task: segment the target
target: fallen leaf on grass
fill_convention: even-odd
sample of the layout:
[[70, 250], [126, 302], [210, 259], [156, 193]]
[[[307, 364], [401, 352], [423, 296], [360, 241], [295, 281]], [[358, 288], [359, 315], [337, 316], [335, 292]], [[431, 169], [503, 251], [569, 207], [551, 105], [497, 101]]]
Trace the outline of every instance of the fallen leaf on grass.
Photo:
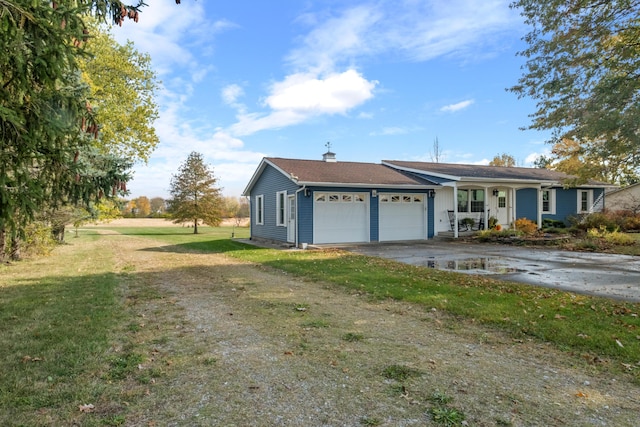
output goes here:
[[44, 359], [37, 357], [30, 357], [32, 356], [25, 355], [22, 359], [22, 363], [43, 361], [42, 360]]
[[588, 395], [580, 391], [578, 391], [575, 395], [576, 397], [587, 398], [588, 396]]
[[560, 315], [561, 314], [557, 314], [553, 317], [556, 319], [561, 319], [559, 320], [566, 319], [566, 316]]
[[622, 348], [624, 348], [624, 346], [618, 339], [614, 340], [616, 341], [617, 345], [621, 347]]
[[285, 351], [284, 354], [287, 355], [292, 355], [295, 354], [291, 351]]
[[94, 412], [95, 408], [96, 407], [92, 404], [82, 404], [84, 405], [79, 405], [79, 408], [80, 412], [89, 413]]

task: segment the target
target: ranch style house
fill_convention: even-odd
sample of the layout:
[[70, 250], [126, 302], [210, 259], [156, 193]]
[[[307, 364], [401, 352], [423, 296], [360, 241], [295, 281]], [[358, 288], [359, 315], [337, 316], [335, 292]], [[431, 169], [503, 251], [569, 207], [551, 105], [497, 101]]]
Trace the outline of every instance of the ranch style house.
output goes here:
[[561, 172], [535, 168], [486, 166], [406, 161], [385, 160], [380, 163], [347, 162], [337, 161], [335, 153], [329, 151], [323, 155], [323, 160], [308, 160], [271, 157], [263, 158], [242, 194], [250, 199], [250, 216], [251, 238], [278, 242], [298, 247], [313, 244], [328, 244], [432, 239], [442, 233], [457, 238], [461, 231], [483, 229], [490, 226], [511, 227], [516, 219], [527, 218], [537, 223], [540, 229], [544, 219], [568, 222], [570, 217], [603, 210], [605, 189], [616, 187], [602, 182], [591, 181], [575, 187], [566, 187], [565, 183], [572, 177]]

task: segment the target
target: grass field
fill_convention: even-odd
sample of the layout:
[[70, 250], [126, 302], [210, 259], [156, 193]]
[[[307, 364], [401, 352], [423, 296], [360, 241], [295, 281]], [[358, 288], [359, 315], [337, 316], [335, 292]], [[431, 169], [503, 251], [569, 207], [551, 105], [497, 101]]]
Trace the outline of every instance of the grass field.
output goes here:
[[[84, 229], [76, 240], [69, 234], [70, 244], [59, 247], [52, 256], [0, 267], [0, 404], [0, 425], [125, 425], [127, 405], [144, 398], [150, 384], [177, 368], [180, 360], [151, 369], [140, 368], [149, 357], [142, 349], [166, 339], [172, 333], [170, 322], [158, 322], [153, 334], [146, 331], [151, 320], [141, 319], [132, 308], [137, 305], [167, 298], [134, 277], [131, 265], [121, 258], [120, 247], [105, 245], [107, 226]], [[198, 235], [192, 234], [193, 229], [176, 227], [121, 227], [116, 230], [122, 235], [162, 242], [164, 253], [220, 253], [273, 270], [368, 295], [374, 299], [394, 299], [415, 304], [427, 311], [435, 309], [456, 316], [462, 324], [483, 324], [507, 333], [515, 340], [533, 339], [548, 343], [574, 357], [577, 364], [584, 364], [625, 377], [640, 384], [640, 304], [627, 303], [411, 266], [334, 250], [282, 251], [245, 245], [229, 237], [248, 237], [248, 229], [202, 227]], [[326, 319], [305, 325], [315, 329], [326, 327]], [[89, 404], [99, 406], [101, 411], [95, 411]], [[205, 357], [202, 363], [216, 362]]]

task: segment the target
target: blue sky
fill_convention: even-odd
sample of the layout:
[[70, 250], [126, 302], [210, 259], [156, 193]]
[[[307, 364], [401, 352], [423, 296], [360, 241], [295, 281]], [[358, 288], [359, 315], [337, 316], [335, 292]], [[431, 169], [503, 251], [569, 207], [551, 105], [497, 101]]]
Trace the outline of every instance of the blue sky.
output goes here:
[[270, 156], [320, 160], [329, 141], [339, 161], [432, 160], [434, 139], [438, 139], [442, 153], [440, 162], [486, 164], [497, 154], [510, 153], [520, 166], [530, 166], [534, 158], [549, 151], [546, 133], [519, 130], [530, 123], [529, 116], [536, 106], [532, 100], [520, 99], [504, 89], [517, 83], [524, 59], [515, 55], [525, 47], [520, 38], [528, 31], [517, 11], [509, 9], [510, 0], [396, 0], [392, 1], [306, 0], [247, 1], [183, 0], [180, 6], [169, 0], [153, 0], [143, 11], [138, 24], [128, 21], [112, 30], [117, 41], [132, 40], [139, 51], [148, 53], [162, 83], [157, 99], [161, 114], [155, 125], [161, 143], [146, 164], [136, 164], [130, 197], [168, 197], [171, 177], [192, 150], [199, 152], [212, 167], [226, 196], [239, 196], [263, 157]]

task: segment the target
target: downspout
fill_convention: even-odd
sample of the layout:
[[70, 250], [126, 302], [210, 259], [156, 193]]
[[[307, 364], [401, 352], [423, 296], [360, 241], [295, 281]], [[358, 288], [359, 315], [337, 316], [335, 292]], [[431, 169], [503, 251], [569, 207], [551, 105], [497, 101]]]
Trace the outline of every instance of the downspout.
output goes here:
[[295, 219], [295, 235], [294, 239], [295, 247], [298, 248], [299, 246], [299, 203], [300, 205], [298, 198], [299, 193], [305, 190], [306, 188], [306, 184], [305, 184], [295, 192], [295, 204], [296, 202], [295, 211], [296, 216]]

